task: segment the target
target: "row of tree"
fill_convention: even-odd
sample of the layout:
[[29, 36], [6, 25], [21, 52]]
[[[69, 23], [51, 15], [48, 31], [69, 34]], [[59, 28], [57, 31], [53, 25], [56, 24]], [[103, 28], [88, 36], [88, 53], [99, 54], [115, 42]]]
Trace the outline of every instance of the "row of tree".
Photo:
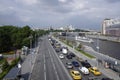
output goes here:
[[35, 31], [30, 28], [29, 26], [20, 27], [8, 25], [6, 26], [0, 26], [0, 53], [3, 52], [11, 51], [12, 50], [19, 49], [24, 46], [28, 46], [29, 48], [30, 44], [30, 38], [31, 40], [30, 36], [32, 35], [32, 40], [34, 44], [35, 39], [36, 41], [38, 37], [43, 35], [49, 33], [49, 31], [39, 30], [35, 30]]

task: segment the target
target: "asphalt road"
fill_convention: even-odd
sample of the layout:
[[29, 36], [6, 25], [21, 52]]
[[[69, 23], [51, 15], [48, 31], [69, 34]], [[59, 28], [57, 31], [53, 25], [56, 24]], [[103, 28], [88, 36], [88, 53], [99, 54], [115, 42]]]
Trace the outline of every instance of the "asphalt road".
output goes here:
[[[102, 80], [100, 79], [107, 77], [103, 74], [99, 76], [94, 76], [91, 72], [90, 75], [84, 75], [84, 74], [80, 72], [82, 76], [82, 80], [88, 80], [89, 77], [97, 77], [99, 79], [97, 80]], [[81, 64], [77, 59], [77, 57], [71, 58], [73, 59], [67, 59], [65, 56], [65, 59], [61, 59], [64, 65], [65, 66], [66, 66], [66, 62], [70, 62], [75, 61], [79, 62], [80, 66], [83, 66]], [[84, 56], [80, 55], [77, 55], [75, 52], [76, 55], [80, 57], [81, 58], [86, 59], [84, 60], [88, 60], [89, 63], [91, 63], [91, 60], [92, 62], [92, 66], [95, 66], [93, 64], [97, 65], [95, 64], [97, 63], [92, 61], [91, 59], [88, 59]], [[74, 67], [74, 70], [80, 70], [76, 67]], [[58, 55], [62, 53], [60, 52], [56, 54], [58, 54]], [[70, 50], [71, 48], [68, 49], [73, 52], [75, 51]], [[60, 43], [60, 44], [64, 45], [61, 43]], [[58, 40], [58, 42], [59, 42], [59, 41]], [[90, 61], [89, 62], [89, 60], [90, 60]], [[100, 68], [100, 65], [99, 66]], [[101, 68], [102, 68], [102, 67], [101, 66]], [[69, 69], [68, 70], [69, 72]]]
[[[91, 73], [88, 75], [84, 75], [81, 71], [80, 73], [82, 77], [82, 80], [88, 80], [89, 77], [96, 77], [100, 79], [98, 80], [100, 80], [104, 77], [105, 77], [103, 74], [99, 76], [95, 76]], [[72, 59], [68, 59], [65, 55], [65, 58], [63, 59], [61, 59], [65, 67], [67, 62], [77, 61], [80, 65], [80, 67], [82, 67], [81, 63], [77, 60], [77, 57], [73, 57]], [[75, 67], [72, 69], [77, 70], [79, 71], [78, 67]], [[56, 54], [58, 54], [58, 56], [62, 53], [60, 52]], [[68, 73], [70, 70], [71, 69], [68, 69]], [[70, 54], [70, 51], [69, 52]], [[88, 60], [88, 62], [89, 62], [89, 61]]]
[[72, 80], [72, 79], [68, 72], [61, 61], [58, 57], [57, 54], [50, 44], [47, 38], [48, 37], [44, 37], [41, 43], [36, 59], [34, 66], [32, 71], [30, 80]]

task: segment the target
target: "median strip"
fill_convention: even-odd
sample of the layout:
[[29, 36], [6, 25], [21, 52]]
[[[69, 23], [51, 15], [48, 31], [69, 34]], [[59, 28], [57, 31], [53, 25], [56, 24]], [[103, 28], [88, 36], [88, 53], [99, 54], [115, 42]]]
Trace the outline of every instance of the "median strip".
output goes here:
[[[89, 58], [91, 58], [92, 59], [96, 57], [90, 54], [85, 52], [86, 51], [80, 50], [81, 49], [77, 47], [77, 48], [74, 49], [76, 50], [82, 54], [88, 57]], [[67, 40], [63, 40], [59, 39], [60, 41], [69, 46], [72, 48], [73, 47], [72, 42], [71, 42]]]

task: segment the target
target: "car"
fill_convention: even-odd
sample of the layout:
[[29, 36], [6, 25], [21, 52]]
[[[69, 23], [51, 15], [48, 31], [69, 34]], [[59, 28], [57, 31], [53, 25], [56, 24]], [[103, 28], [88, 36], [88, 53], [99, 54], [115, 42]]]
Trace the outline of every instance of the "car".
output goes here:
[[79, 72], [79, 71], [74, 70], [70, 70], [70, 73], [73, 79], [76, 80], [81, 80], [82, 78]]
[[100, 80], [112, 80], [114, 79], [107, 78], [103, 78]]
[[98, 69], [97, 67], [91, 67], [90, 66], [89, 71], [95, 75], [96, 76], [102, 75], [101, 74], [101, 73]]
[[88, 77], [88, 80], [102, 80], [100, 78], [96, 77]]
[[62, 49], [62, 53], [66, 55], [68, 52], [68, 50], [64, 48]]
[[57, 52], [60, 52], [60, 48], [55, 48], [56, 53]]
[[75, 67], [79, 67], [79, 63], [76, 61], [72, 61], [72, 63], [74, 66]]
[[72, 59], [72, 56], [70, 55], [66, 55], [66, 56], [68, 59]]
[[81, 61], [82, 66], [87, 67], [85, 68], [90, 68], [91, 67], [90, 63], [89, 63], [86, 61]]
[[63, 59], [65, 57], [63, 56], [65, 55], [61, 54], [60, 53], [59, 58]]
[[77, 57], [77, 60], [80, 62], [85, 61], [81, 58]]
[[71, 62], [67, 62], [66, 65], [66, 66], [68, 69], [72, 69], [73, 67]]
[[85, 67], [79, 67], [79, 70], [84, 74], [89, 74], [89, 70]]
[[72, 55], [70, 56], [75, 57], [75, 54], [71, 52], [69, 55]]

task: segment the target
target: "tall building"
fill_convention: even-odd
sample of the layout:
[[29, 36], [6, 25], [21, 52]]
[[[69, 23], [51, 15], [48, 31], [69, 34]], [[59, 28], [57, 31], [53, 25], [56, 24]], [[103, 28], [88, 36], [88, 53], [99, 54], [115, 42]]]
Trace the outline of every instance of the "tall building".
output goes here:
[[[111, 33], [112, 29], [115, 29], [112, 31], [116, 31], [117, 28], [119, 31], [118, 27], [119, 29], [119, 26], [115, 27], [114, 25], [120, 24], [120, 19], [104, 19], [103, 23], [102, 24], [102, 34], [105, 35], [109, 35], [109, 33]], [[110, 34], [112, 35], [114, 35], [114, 34]], [[118, 32], [118, 31], [117, 30], [117, 32]]]

